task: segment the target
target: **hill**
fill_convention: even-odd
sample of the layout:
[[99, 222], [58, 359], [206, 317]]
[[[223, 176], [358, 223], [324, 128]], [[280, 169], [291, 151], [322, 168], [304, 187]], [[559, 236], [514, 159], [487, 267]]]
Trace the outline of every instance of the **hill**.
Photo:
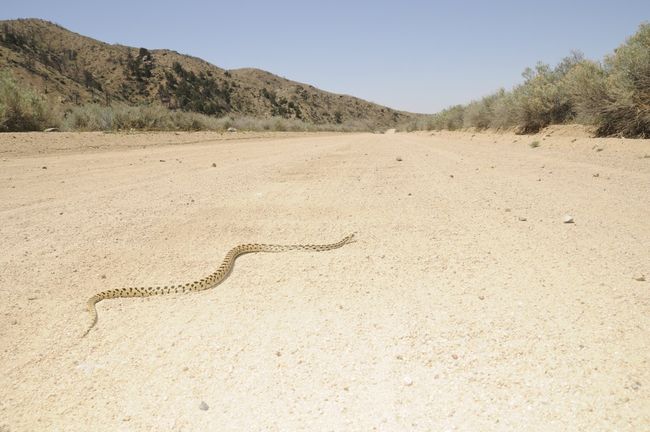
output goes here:
[[292, 81], [258, 69], [225, 70], [200, 59], [168, 50], [153, 50], [104, 43], [72, 32], [58, 25], [39, 19], [0, 20], [0, 68], [10, 71], [19, 82], [28, 84], [37, 91], [68, 104], [124, 102], [131, 105], [159, 103], [169, 108], [220, 116], [228, 114], [238, 114], [264, 118], [275, 116], [298, 119], [311, 123], [339, 123], [361, 119], [376, 125], [392, 126], [412, 118], [412, 114], [398, 111], [351, 96], [336, 94], [320, 90], [310, 85]]

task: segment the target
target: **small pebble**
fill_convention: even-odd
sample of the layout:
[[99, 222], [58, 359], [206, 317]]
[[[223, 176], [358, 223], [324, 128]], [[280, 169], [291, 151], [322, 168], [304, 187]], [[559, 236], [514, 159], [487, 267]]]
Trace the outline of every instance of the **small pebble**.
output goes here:
[[47, 169], [47, 166], [43, 166], [42, 169], [45, 170]]
[[522, 216], [519, 216], [518, 219], [520, 221], [527, 221], [527, 218]]
[[633, 278], [637, 281], [642, 282], [646, 281], [645, 277], [644, 275], [640, 275], [640, 276]]
[[160, 162], [167, 162], [163, 159], [160, 159]]
[[205, 411], [207, 411], [209, 408], [209, 406], [203, 401], [202, 400], [199, 406], [199, 409]]
[[509, 208], [505, 208], [505, 210], [503, 211], [507, 212], [511, 212], [511, 209]]
[[217, 166], [216, 163], [212, 163], [212, 167], [216, 167]]
[[593, 176], [594, 177], [596, 178], [599, 177], [599, 173], [594, 173]]
[[401, 162], [402, 160], [402, 158], [401, 157], [397, 157], [396, 160], [396, 161]]
[[456, 354], [452, 354], [452, 358], [455, 360], [459, 359], [458, 358], [458, 355]]
[[485, 298], [485, 297], [481, 295], [482, 296], [478, 296], [478, 297], [480, 300], [484, 300]]
[[413, 381], [411, 377], [409, 376], [404, 376], [403, 380], [402, 381], [405, 386], [411, 386], [413, 383]]
[[573, 217], [567, 214], [563, 218], [563, 223], [568, 224], [574, 223], [574, 221]]

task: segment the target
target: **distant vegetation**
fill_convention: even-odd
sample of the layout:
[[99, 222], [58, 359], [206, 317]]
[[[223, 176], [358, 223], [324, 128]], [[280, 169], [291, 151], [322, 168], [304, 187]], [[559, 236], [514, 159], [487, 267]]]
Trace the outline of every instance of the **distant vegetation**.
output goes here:
[[637, 33], [601, 62], [586, 60], [581, 53], [574, 53], [563, 60], [554, 68], [540, 63], [533, 69], [527, 68], [523, 74], [524, 82], [510, 91], [500, 90], [477, 101], [448, 108], [430, 117], [418, 119], [408, 125], [407, 129], [442, 129], [455, 130], [465, 128], [488, 129], [513, 129], [520, 133], [533, 133], [551, 124], [577, 123], [595, 126], [598, 136], [650, 137], [650, 24], [641, 24]]
[[190, 131], [205, 130], [224, 131], [232, 127], [243, 130], [260, 131], [366, 131], [370, 129], [370, 124], [362, 121], [348, 121], [337, 124], [315, 124], [296, 119], [289, 119], [279, 116], [264, 119], [247, 116], [228, 115], [223, 117], [217, 117], [199, 113], [170, 109], [160, 104], [132, 106], [124, 103], [114, 103], [110, 105], [93, 104], [71, 105], [64, 109], [60, 104], [51, 101], [29, 89], [20, 85], [6, 72], [1, 72], [0, 77], [0, 132], [13, 131], [39, 131], [52, 127], [67, 131], [92, 131], [151, 130], [164, 131], [177, 130]]

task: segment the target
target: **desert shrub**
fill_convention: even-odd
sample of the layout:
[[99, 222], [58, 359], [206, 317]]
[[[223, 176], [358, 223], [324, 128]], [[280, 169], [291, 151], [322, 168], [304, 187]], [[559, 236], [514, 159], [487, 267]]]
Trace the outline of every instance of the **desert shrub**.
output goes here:
[[533, 133], [551, 124], [564, 123], [573, 116], [571, 101], [562, 84], [563, 72], [557, 68], [553, 70], [548, 65], [540, 63], [534, 69], [528, 68], [523, 72], [524, 83], [514, 88], [513, 93], [513, 111], [517, 126], [522, 133]]
[[505, 92], [498, 96], [493, 102], [491, 107], [492, 111], [492, 116], [489, 127], [496, 129], [508, 129], [516, 126], [517, 122], [517, 118], [515, 110], [514, 95], [510, 92]]
[[565, 123], [570, 121], [597, 126], [597, 134], [602, 136], [615, 135], [630, 137], [650, 137], [650, 53], [650, 23], [640, 25], [639, 30], [612, 54], [606, 57], [603, 64], [585, 59], [582, 54], [575, 52], [561, 61], [555, 68], [539, 63], [534, 69], [528, 68], [523, 72], [524, 82], [516, 86], [510, 91], [501, 91], [465, 106], [459, 105], [444, 110], [432, 116], [432, 128], [453, 130], [461, 127], [475, 127], [481, 129], [488, 127], [499, 129], [514, 128], [521, 133], [533, 133], [548, 125]]
[[465, 109], [463, 116], [463, 124], [465, 128], [473, 127], [479, 129], [487, 129], [492, 124], [494, 115], [494, 106], [497, 101], [502, 98], [505, 93], [505, 90], [501, 89], [497, 92], [487, 96], [478, 101], [471, 102]]
[[192, 131], [201, 130], [224, 131], [231, 127], [244, 131], [290, 131], [294, 132], [311, 131], [338, 131], [342, 132], [367, 131], [372, 130], [372, 125], [363, 121], [346, 121], [340, 124], [334, 124], [330, 123], [318, 124], [307, 123], [299, 119], [289, 119], [277, 116], [269, 118], [259, 118], [244, 116], [227, 116], [219, 118], [202, 114], [168, 109], [160, 105], [131, 106], [123, 104], [116, 104], [109, 106], [104, 106], [96, 104], [90, 104], [71, 107], [66, 114], [62, 126], [63, 130], [76, 131], [100, 131], [137, 130], [175, 130]]
[[602, 120], [603, 108], [608, 103], [607, 86], [607, 77], [605, 71], [600, 64], [590, 61], [583, 61], [571, 69], [564, 78], [563, 82], [563, 86], [571, 99], [575, 113], [575, 121], [582, 124], [596, 124]]
[[637, 33], [631, 37], [611, 55], [605, 58], [605, 67], [607, 74], [606, 87], [607, 95], [598, 126], [598, 132], [602, 135], [618, 134], [624, 136], [650, 137], [650, 24], [641, 24]]
[[159, 105], [131, 106], [120, 104], [105, 106], [94, 104], [73, 107], [67, 112], [63, 121], [63, 129], [75, 131], [105, 131], [128, 130], [132, 129], [141, 130], [225, 130], [216, 118], [196, 113], [191, 113], [179, 111], [173, 111]]
[[58, 126], [59, 121], [58, 112], [54, 104], [48, 101], [28, 88], [18, 85], [8, 73], [0, 73], [0, 131], [36, 131]]
[[440, 130], [444, 129], [451, 130], [457, 130], [463, 128], [463, 119], [465, 107], [461, 105], [457, 105], [446, 109], [432, 116], [431, 124], [433, 129]]

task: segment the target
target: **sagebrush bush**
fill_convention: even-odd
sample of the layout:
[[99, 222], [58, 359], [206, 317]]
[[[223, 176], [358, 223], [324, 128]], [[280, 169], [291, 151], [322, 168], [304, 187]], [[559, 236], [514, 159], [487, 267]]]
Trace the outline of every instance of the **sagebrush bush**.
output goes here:
[[589, 61], [584, 61], [575, 66], [568, 72], [563, 81], [563, 87], [572, 101], [573, 109], [575, 112], [575, 119], [578, 123], [591, 125], [596, 124], [601, 120], [604, 106], [609, 103], [606, 89], [607, 85], [606, 81], [607, 77], [605, 72], [601, 65], [595, 62]]
[[521, 133], [533, 133], [548, 125], [575, 122], [596, 126], [598, 136], [617, 135], [632, 137], [650, 137], [650, 24], [642, 24], [636, 34], [631, 37], [611, 55], [606, 57], [603, 64], [584, 59], [582, 54], [575, 52], [564, 59], [554, 68], [540, 62], [534, 69], [527, 68], [523, 74], [524, 82], [516, 86], [510, 91], [501, 91], [464, 106], [453, 106], [433, 115], [428, 123], [429, 128], [442, 129], [477, 128], [514, 129]]
[[2, 72], [0, 75], [0, 131], [36, 131], [51, 127], [58, 127], [60, 119], [57, 110], [54, 105], [29, 89], [18, 85], [8, 73]]
[[444, 129], [451, 130], [456, 130], [461, 129], [464, 125], [464, 115], [465, 107], [461, 105], [457, 105], [446, 109], [432, 116], [431, 125], [433, 129], [440, 130]]
[[496, 102], [503, 98], [506, 90], [500, 89], [499, 91], [484, 98], [478, 101], [471, 102], [465, 109], [463, 117], [463, 125], [467, 128], [472, 127], [480, 129], [486, 129], [490, 127], [494, 117], [494, 110]]
[[606, 91], [608, 96], [599, 121], [599, 132], [604, 135], [618, 134], [624, 136], [633, 136], [650, 137], [650, 24], [641, 24], [637, 33], [631, 37], [611, 55], [605, 58], [605, 68], [607, 72]]

